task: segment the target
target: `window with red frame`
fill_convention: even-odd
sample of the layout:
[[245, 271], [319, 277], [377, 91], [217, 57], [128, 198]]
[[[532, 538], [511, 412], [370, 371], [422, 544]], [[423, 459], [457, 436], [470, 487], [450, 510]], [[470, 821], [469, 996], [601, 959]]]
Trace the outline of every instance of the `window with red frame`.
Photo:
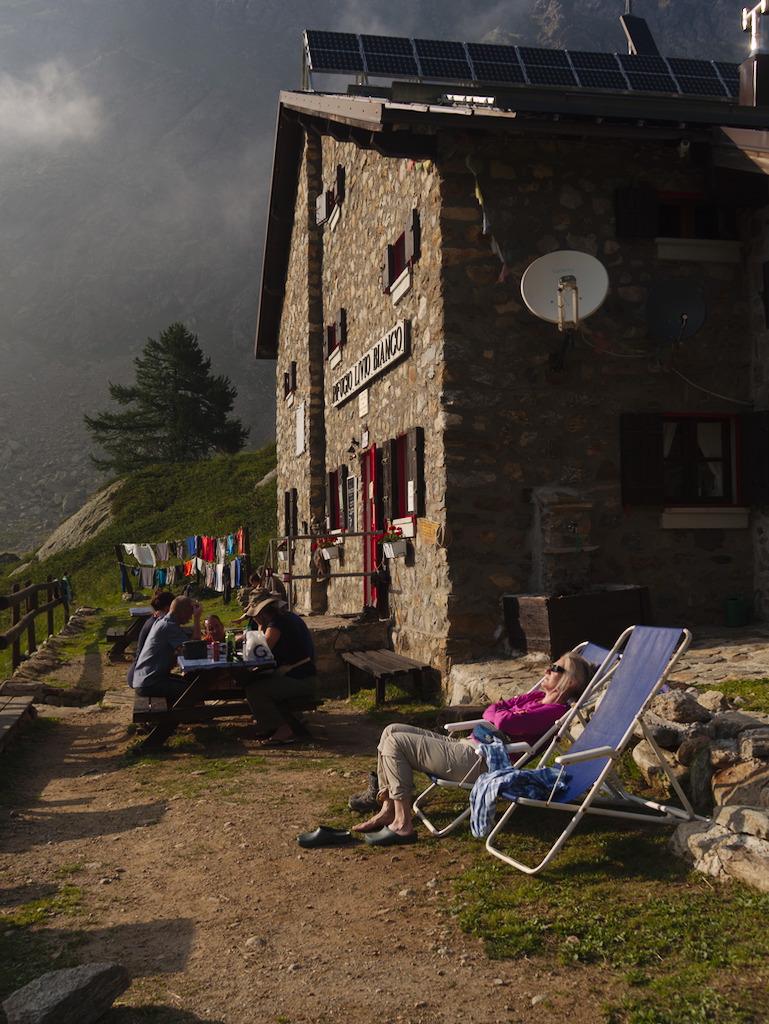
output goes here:
[[338, 309], [334, 323], [326, 326], [326, 360], [330, 357], [334, 351], [343, 347], [347, 340], [346, 317], [346, 309]]
[[409, 221], [405, 229], [392, 244], [386, 247], [382, 271], [382, 285], [384, 293], [389, 294], [391, 289], [408, 267], [412, 267], [420, 256], [420, 245], [421, 239], [419, 214], [417, 210], [412, 210]]
[[297, 365], [295, 361], [292, 361], [288, 371], [284, 372], [284, 399], [289, 397], [289, 395], [296, 391], [297, 383]]

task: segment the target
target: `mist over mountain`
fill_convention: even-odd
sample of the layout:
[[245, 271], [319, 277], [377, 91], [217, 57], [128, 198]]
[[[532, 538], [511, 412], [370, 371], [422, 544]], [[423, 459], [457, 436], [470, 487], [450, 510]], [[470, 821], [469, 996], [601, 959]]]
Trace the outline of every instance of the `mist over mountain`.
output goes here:
[[[250, 447], [260, 447], [274, 432], [274, 364], [251, 359], [278, 91], [301, 86], [301, 32], [307, 28], [622, 51], [628, 47], [619, 21], [625, 0], [409, 0], [0, 0], [0, 411], [0, 549], [28, 550], [103, 482], [87, 461], [92, 447], [81, 417], [110, 407], [108, 380], [128, 382], [145, 341], [178, 320], [195, 332], [216, 373], [228, 374], [240, 391], [236, 412], [251, 429]], [[687, 0], [636, 0], [632, 12], [646, 18], [664, 54], [739, 60], [748, 52], [738, 5]]]

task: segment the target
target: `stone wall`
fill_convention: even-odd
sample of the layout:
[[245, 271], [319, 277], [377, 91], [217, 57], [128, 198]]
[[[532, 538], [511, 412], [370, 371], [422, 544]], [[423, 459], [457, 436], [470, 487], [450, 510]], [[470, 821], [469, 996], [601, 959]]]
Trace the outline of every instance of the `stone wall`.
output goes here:
[[[497, 655], [506, 650], [500, 610], [502, 594], [605, 584], [648, 585], [654, 610], [661, 623], [721, 623], [725, 595], [752, 590], [752, 536], [748, 529], [661, 529], [659, 508], [621, 506], [620, 413], [735, 414], [750, 391], [749, 311], [739, 263], [660, 259], [654, 238], [617, 238], [612, 210], [616, 187], [645, 183], [669, 192], [705, 192], [707, 169], [681, 157], [669, 142], [478, 135], [439, 136], [436, 162], [389, 158], [368, 149], [309, 134], [300, 182], [278, 357], [278, 421], [279, 497], [292, 486], [299, 490], [299, 522], [322, 529], [326, 474], [344, 466], [358, 481], [356, 527], [360, 529], [363, 504], [361, 457], [347, 454], [353, 440], [379, 447], [416, 425], [425, 431], [425, 520], [434, 527], [413, 537], [408, 558], [388, 562], [394, 648], [429, 661], [445, 674], [455, 662]], [[519, 277], [534, 258], [557, 249], [576, 249], [597, 256], [610, 272], [610, 296], [567, 346], [556, 326], [537, 319], [521, 301]], [[707, 321], [694, 337], [676, 346], [650, 333], [644, 316], [649, 287], [672, 278], [695, 284], [707, 297]], [[364, 603], [363, 579], [364, 560], [361, 538], [349, 537], [327, 580], [294, 584], [299, 609], [345, 613], [359, 611]], [[331, 399], [333, 382], [401, 319], [411, 324], [411, 354], [369, 383], [363, 406], [357, 394], [334, 408]], [[414, 265], [412, 287], [396, 302], [381, 289], [384, 248], [395, 241], [415, 208], [420, 215], [422, 255]], [[315, 225], [315, 197], [334, 186], [337, 166], [345, 168], [345, 196], [332, 221]], [[325, 359], [324, 332], [342, 307], [347, 313], [347, 338], [338, 363]], [[299, 367], [293, 406], [283, 400], [281, 375], [293, 359]], [[306, 450], [296, 455], [296, 415], [304, 401]], [[305, 543], [295, 572], [317, 574]], [[573, 551], [562, 526], [575, 515]], [[543, 535], [561, 528], [561, 547]]]
[[[621, 508], [619, 416], [626, 411], [737, 414], [750, 388], [749, 322], [740, 264], [659, 260], [654, 238], [616, 238], [613, 211], [614, 188], [644, 182], [667, 192], [706, 192], [705, 170], [681, 159], [669, 143], [516, 138], [446, 141], [447, 157], [439, 162], [444, 177], [442, 221], [446, 313], [444, 414], [446, 418], [447, 514], [454, 539], [450, 551], [454, 602], [450, 628], [452, 650], [482, 657], [493, 647], [503, 592], [538, 592], [536, 502], [543, 493], [567, 503], [589, 503], [588, 542], [558, 555], [549, 568], [551, 586], [568, 585], [572, 574], [600, 583], [647, 585], [658, 620], [665, 623], [723, 622], [723, 597], [751, 586], [751, 539], [748, 530], [661, 530], [659, 508]], [[577, 249], [598, 257], [610, 273], [610, 294], [566, 350], [556, 326], [537, 319], [520, 300], [519, 277], [534, 258], [557, 249]], [[707, 296], [707, 318], [699, 334], [677, 346], [651, 335], [644, 318], [648, 288], [671, 277], [693, 283]], [[492, 239], [510, 271], [491, 251]]]

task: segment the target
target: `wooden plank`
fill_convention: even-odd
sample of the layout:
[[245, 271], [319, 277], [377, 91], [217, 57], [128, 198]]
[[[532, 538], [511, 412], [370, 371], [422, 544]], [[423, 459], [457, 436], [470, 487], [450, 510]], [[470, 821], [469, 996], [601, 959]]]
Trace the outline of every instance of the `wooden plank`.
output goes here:
[[30, 696], [18, 696], [8, 699], [0, 711], [0, 751], [4, 750], [24, 722], [31, 721], [34, 713], [32, 706], [34, 699]]

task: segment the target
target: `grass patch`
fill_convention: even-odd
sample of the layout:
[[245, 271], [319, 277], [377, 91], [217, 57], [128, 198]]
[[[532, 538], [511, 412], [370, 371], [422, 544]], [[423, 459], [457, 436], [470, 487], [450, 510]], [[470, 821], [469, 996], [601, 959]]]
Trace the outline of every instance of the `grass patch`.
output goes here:
[[70, 884], [64, 884], [55, 892], [21, 904], [13, 910], [5, 910], [0, 918], [0, 1001], [12, 992], [55, 967], [60, 968], [76, 965], [75, 950], [83, 941], [83, 935], [77, 931], [48, 930], [44, 927], [54, 918], [79, 914], [82, 900], [82, 890]]
[[[767, 980], [769, 895], [739, 885], [721, 886], [700, 875], [692, 874], [665, 849], [670, 829], [602, 824], [594, 820], [581, 826], [552, 866], [540, 876], [524, 876], [487, 857], [456, 880], [452, 911], [463, 930], [482, 938], [488, 955], [493, 959], [528, 958], [571, 965], [602, 964], [632, 989], [621, 1003], [604, 1006], [602, 1019], [609, 1024], [696, 1024], [710, 1020], [725, 1024], [762, 1021]], [[540, 857], [566, 819], [551, 824], [542, 812], [516, 811], [515, 857], [522, 860]]]
[[716, 688], [730, 698], [740, 697], [741, 699], [738, 705], [738, 710], [764, 712], [769, 714], [769, 677], [760, 679], [731, 681], [720, 683]]

